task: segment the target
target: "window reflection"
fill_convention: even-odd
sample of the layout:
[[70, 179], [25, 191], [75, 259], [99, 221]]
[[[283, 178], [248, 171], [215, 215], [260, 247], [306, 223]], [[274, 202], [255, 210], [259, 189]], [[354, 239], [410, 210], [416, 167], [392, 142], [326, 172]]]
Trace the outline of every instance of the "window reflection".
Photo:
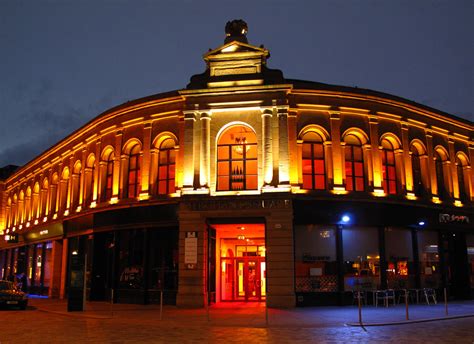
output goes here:
[[420, 267], [421, 287], [436, 288], [440, 286], [440, 268], [439, 261], [438, 240], [438, 236], [437, 232], [423, 231], [418, 233], [418, 244]]
[[415, 288], [415, 272], [413, 258], [413, 251], [411, 234], [411, 230], [406, 229], [386, 228], [385, 231], [385, 244], [387, 267], [387, 283], [389, 288], [394, 289], [398, 289]]
[[296, 282], [296, 292], [333, 292], [337, 291], [337, 265], [335, 228], [331, 226], [325, 226], [308, 225], [304, 226], [295, 226], [295, 232], [296, 262], [295, 266]]
[[342, 233], [344, 260], [344, 287], [347, 292], [355, 289], [377, 289], [380, 283], [380, 261], [378, 239], [378, 232], [376, 228], [343, 228]]

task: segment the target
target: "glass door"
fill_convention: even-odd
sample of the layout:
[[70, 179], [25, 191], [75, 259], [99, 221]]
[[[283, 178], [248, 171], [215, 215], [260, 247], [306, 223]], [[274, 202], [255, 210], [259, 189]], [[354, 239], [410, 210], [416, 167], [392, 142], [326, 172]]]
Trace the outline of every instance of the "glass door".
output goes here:
[[236, 295], [236, 300], [249, 301], [261, 301], [265, 298], [266, 291], [265, 262], [260, 258], [244, 258], [242, 259], [237, 259], [237, 265], [236, 278], [237, 282]]

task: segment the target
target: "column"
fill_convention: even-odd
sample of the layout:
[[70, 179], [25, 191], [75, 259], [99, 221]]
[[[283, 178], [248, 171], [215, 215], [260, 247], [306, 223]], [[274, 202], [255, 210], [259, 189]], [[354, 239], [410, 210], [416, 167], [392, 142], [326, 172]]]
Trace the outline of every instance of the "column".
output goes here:
[[51, 167], [48, 171], [48, 188], [44, 191], [46, 192], [45, 203], [46, 201], [44, 217], [46, 217], [48, 216], [52, 213], [54, 213], [54, 210], [52, 208], [51, 203], [52, 191], [51, 187], [53, 183], [52, 182], [52, 177], [53, 173]]
[[262, 112], [262, 146], [263, 174], [263, 178], [264, 185], [270, 185], [272, 181], [273, 177], [273, 169], [272, 146], [272, 139], [271, 130], [272, 132], [271, 124], [272, 114], [272, 110], [267, 109]]
[[406, 191], [414, 194], [413, 175], [412, 163], [410, 155], [409, 136], [408, 137], [409, 132], [409, 128], [406, 123], [402, 123], [401, 131], [402, 137], [402, 150], [404, 166], [404, 172]]
[[[80, 179], [79, 184], [80, 182], [79, 189], [79, 195], [77, 207], [80, 211], [84, 205], [85, 183], [86, 178], [87, 162], [87, 147], [88, 146], [84, 145], [82, 151], [81, 168]], [[75, 210], [77, 209], [72, 209]]]
[[[60, 281], [59, 290], [59, 298], [64, 300], [66, 293], [67, 270], [68, 248], [68, 239], [66, 238], [61, 241], [63, 242], [57, 241], [61, 243], [61, 262], [65, 262], [61, 266]], [[59, 252], [59, 243], [57, 249]]]
[[123, 176], [120, 172], [121, 162], [122, 146], [122, 142], [123, 132], [120, 130], [116, 132], [115, 144], [114, 161], [113, 183], [112, 194], [112, 198], [118, 198], [122, 191], [122, 187], [123, 185], [122, 180]]
[[285, 207], [271, 209], [267, 209], [269, 212], [266, 218], [266, 235], [265, 239], [266, 245], [266, 265], [267, 269], [266, 273], [267, 283], [267, 303], [268, 307], [279, 307], [286, 308], [295, 307], [296, 302], [295, 291], [295, 263], [293, 218], [293, 205], [289, 199]]
[[451, 185], [450, 192], [453, 197], [455, 200], [459, 200], [460, 196], [459, 185], [459, 178], [462, 178], [462, 176], [458, 176], [457, 171], [455, 151], [454, 141], [451, 139], [449, 139], [448, 142], [449, 153], [449, 157], [450, 165], [448, 166], [450, 170], [451, 178], [450, 177]]
[[278, 108], [278, 120], [279, 148], [279, 158], [278, 162], [279, 178], [279, 184], [286, 185], [290, 184], [290, 178], [289, 149], [288, 124], [288, 108]]
[[406, 179], [404, 159], [404, 150], [399, 148], [394, 150], [395, 159], [396, 167], [396, 172], [398, 183], [397, 189], [399, 190], [399, 194], [405, 194], [406, 192]]
[[201, 188], [208, 188], [210, 183], [210, 131], [211, 113], [201, 113], [200, 117], [201, 123], [200, 153], [200, 171], [199, 175]]
[[337, 111], [332, 111], [330, 114], [331, 142], [332, 140], [332, 152], [333, 174], [333, 188], [339, 187], [343, 187], [343, 161], [342, 159], [343, 153], [341, 145], [340, 126], [340, 113]]
[[30, 193], [29, 197], [26, 193], [25, 195], [24, 211], [25, 213], [25, 222], [29, 222], [31, 219], [32, 207], [31, 200], [32, 198]]
[[150, 150], [151, 148], [151, 144], [152, 124], [148, 122], [144, 124], [143, 135], [143, 148], [142, 146], [143, 155], [141, 169], [141, 189], [140, 196], [147, 198], [150, 194], [150, 178], [151, 156]]
[[372, 156], [372, 145], [370, 144], [363, 144], [362, 147], [363, 152], [364, 168], [364, 173], [368, 189], [372, 189], [373, 191], [374, 184], [373, 175], [374, 177], [373, 166], [374, 166]]
[[436, 167], [434, 162], [433, 139], [432, 132], [429, 130], [425, 130], [427, 150], [428, 160], [428, 171], [430, 178], [429, 177], [431, 187], [431, 191], [432, 195], [438, 195], [439, 191], [438, 192], [436, 173]]
[[[182, 201], [179, 208], [179, 256], [178, 291], [175, 304], [179, 307], [183, 307], [200, 308], [205, 306], [205, 299], [207, 275], [208, 257], [207, 247], [208, 243], [207, 232], [207, 226], [200, 212], [193, 211], [186, 206]], [[185, 263], [185, 252], [186, 233], [189, 232], [197, 232], [197, 264], [193, 267], [188, 267]]]
[[[334, 186], [334, 175], [333, 173], [334, 169], [333, 164], [333, 160], [332, 141], [325, 141], [323, 142], [324, 148], [324, 153], [325, 165], [327, 181], [327, 185], [328, 190], [332, 190]], [[302, 160], [297, 160], [300, 161]]]
[[66, 192], [66, 203], [64, 211], [69, 211], [71, 208], [72, 202], [73, 188], [74, 182], [73, 184], [74, 168], [74, 157], [72, 154], [69, 159], [69, 178], [67, 179]]
[[100, 196], [100, 195], [99, 191], [101, 186], [100, 170], [101, 150], [101, 139], [99, 138], [95, 143], [95, 159], [94, 163], [93, 188], [93, 194], [92, 201], [91, 205], [96, 204]]
[[61, 161], [58, 165], [58, 177], [57, 184], [53, 185], [54, 190], [55, 194], [55, 201], [53, 205], [52, 203], [52, 207], [54, 207], [54, 214], [53, 216], [58, 214], [60, 205], [60, 195], [62, 176], [63, 162]]
[[50, 262], [51, 260], [50, 272], [51, 270], [50, 287], [48, 293], [49, 298], [59, 298], [61, 293], [62, 269], [63, 244], [62, 240], [54, 240], [52, 243], [53, 245], [51, 253], [52, 256]]
[[370, 136], [372, 157], [373, 167], [373, 176], [374, 190], [382, 190], [382, 177], [383, 179], [382, 164], [380, 154], [379, 143], [378, 120], [376, 116], [370, 116], [369, 118]]
[[298, 179], [300, 167], [300, 160], [298, 160], [297, 137], [296, 130], [297, 132], [297, 112], [291, 110], [288, 114], [288, 132], [289, 154], [289, 161], [291, 161], [289, 175], [291, 185], [295, 185], [299, 183]]
[[187, 188], [192, 190], [194, 185], [194, 126], [196, 118], [196, 114], [193, 112], [189, 112], [184, 114], [184, 140], [183, 149], [184, 153], [183, 168], [183, 187]]

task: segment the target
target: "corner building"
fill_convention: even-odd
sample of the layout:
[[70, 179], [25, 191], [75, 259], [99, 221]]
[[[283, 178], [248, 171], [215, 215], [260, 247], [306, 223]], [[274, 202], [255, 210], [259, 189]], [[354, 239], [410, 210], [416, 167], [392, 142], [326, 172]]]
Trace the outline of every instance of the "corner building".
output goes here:
[[441, 293], [445, 286], [451, 299], [471, 299], [474, 290], [473, 163], [474, 158], [473, 123], [398, 97], [371, 90], [286, 79], [281, 71], [267, 68], [268, 50], [247, 43], [245, 22], [234, 21], [227, 24], [225, 44], [205, 54], [206, 72], [193, 76], [185, 89], [155, 95], [125, 103], [106, 111], [16, 171], [5, 169], [0, 185], [0, 277], [5, 279], [22, 272], [26, 273], [30, 292], [64, 299], [71, 288], [73, 261], [81, 263], [88, 299], [132, 303], [157, 303], [163, 289], [165, 303], [186, 307], [203, 307], [205, 302], [266, 301], [271, 308], [352, 303], [352, 290], [432, 288]]

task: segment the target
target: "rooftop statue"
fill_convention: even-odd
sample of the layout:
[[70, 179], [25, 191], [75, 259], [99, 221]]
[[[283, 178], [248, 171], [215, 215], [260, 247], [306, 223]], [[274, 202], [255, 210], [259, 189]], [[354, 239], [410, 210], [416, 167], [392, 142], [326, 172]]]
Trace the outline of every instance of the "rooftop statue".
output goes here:
[[224, 42], [225, 44], [233, 41], [237, 41], [245, 43], [249, 43], [248, 42], [246, 35], [248, 31], [248, 26], [246, 22], [241, 19], [237, 20], [233, 20], [227, 22], [225, 27], [226, 37]]

